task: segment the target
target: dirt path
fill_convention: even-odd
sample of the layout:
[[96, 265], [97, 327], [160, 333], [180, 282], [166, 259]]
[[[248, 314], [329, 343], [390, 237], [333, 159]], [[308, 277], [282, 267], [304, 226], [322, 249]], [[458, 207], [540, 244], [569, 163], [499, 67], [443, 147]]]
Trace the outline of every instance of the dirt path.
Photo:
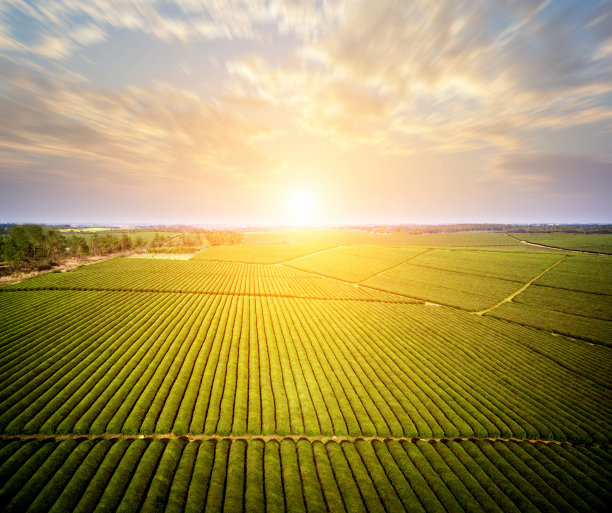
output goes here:
[[477, 315], [482, 315], [496, 308], [505, 303], [514, 300], [512, 299], [525, 290], [538, 279], [560, 263], [568, 258], [567, 256], [561, 258], [555, 262], [539, 274], [513, 293], [502, 300], [496, 304], [489, 308], [478, 312], [472, 312]]
[[575, 253], [590, 254], [600, 255], [607, 256], [612, 256], [611, 254], [593, 251], [586, 250], [572, 249], [553, 246], [546, 245], [527, 241], [523, 240], [506, 233], [510, 237], [526, 245], [543, 248]]
[[[396, 296], [410, 300], [411, 303], [421, 304], [429, 306], [443, 306], [436, 303], [427, 302], [422, 299], [395, 292], [392, 292], [368, 285], [365, 285], [364, 282], [387, 271], [405, 263], [419, 255], [431, 250], [433, 248], [429, 248], [421, 253], [413, 256], [376, 274], [358, 282], [352, 282], [320, 273], [299, 268], [289, 265], [292, 269], [296, 269], [302, 272], [348, 285], [355, 287], [361, 287], [382, 292], [389, 295]], [[304, 257], [308, 256], [344, 246], [335, 246], [334, 248], [330, 248], [306, 255]], [[297, 257], [297, 258], [273, 265], [285, 265], [286, 263], [303, 257]], [[393, 301], [379, 300], [383, 302], [396, 302]], [[398, 300], [397, 302], [403, 302], [402, 300]]]
[[130, 256], [132, 253], [116, 253], [111, 255], [101, 256], [93, 256], [85, 257], [82, 259], [71, 258], [64, 261], [59, 265], [47, 270], [41, 271], [35, 271], [9, 275], [0, 277], [0, 289], [4, 286], [19, 283], [31, 278], [41, 275], [48, 274], [54, 272], [63, 272], [70, 271], [84, 265], [88, 265], [101, 262], [107, 260], [120, 256]]
[[[361, 285], [366, 281], [381, 275], [386, 272], [402, 265], [421, 255], [433, 250], [433, 248], [429, 248], [416, 254], [397, 264], [383, 270], [357, 283]], [[366, 286], [368, 285], [363, 285]]]
[[599, 444], [588, 442], [576, 442], [542, 439], [529, 439], [494, 437], [450, 437], [440, 438], [426, 437], [358, 436], [296, 435], [281, 435], [277, 434], [265, 435], [252, 434], [238, 435], [209, 435], [201, 434], [197, 435], [191, 434], [180, 435], [171, 433], [160, 433], [129, 435], [120, 433], [82, 434], [71, 433], [65, 434], [34, 434], [0, 435], [0, 439], [19, 439], [23, 440], [38, 439], [53, 439], [57, 440], [76, 439], [97, 439], [101, 438], [114, 439], [120, 438], [125, 439], [186, 439], [190, 441], [224, 440], [225, 439], [250, 441], [248, 440], [280, 441], [289, 439], [294, 441], [305, 440], [312, 442], [318, 441], [323, 443], [332, 442], [347, 442], [354, 443], [358, 441], [371, 442], [375, 441], [386, 442], [392, 441], [412, 443], [425, 442], [472, 441], [491, 442], [513, 442], [518, 443], [522, 442], [551, 444], [584, 445], [599, 446]]
[[284, 265], [290, 262], [304, 258], [305, 258], [318, 254], [335, 249], [343, 247], [345, 247], [341, 245], [337, 245], [332, 247], [327, 248], [314, 252], [306, 254], [296, 257], [280, 262], [275, 263], [270, 265]]

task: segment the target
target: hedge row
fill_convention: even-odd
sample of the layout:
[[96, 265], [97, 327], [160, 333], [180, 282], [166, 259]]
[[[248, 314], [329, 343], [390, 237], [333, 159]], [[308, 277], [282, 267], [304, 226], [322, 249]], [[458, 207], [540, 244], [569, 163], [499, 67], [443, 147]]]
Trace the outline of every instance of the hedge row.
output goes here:
[[612, 499], [611, 470], [612, 452], [608, 449], [580, 446], [491, 442], [365, 442], [314, 442], [290, 439], [266, 441], [260, 439], [201, 441], [150, 439], [116, 439], [95, 438], [63, 440], [4, 440], [0, 450], [0, 510], [5, 511], [74, 512], [101, 511], [276, 512], [361, 511], [384, 512], [505, 511], [604, 511]]
[[[36, 310], [48, 323], [24, 329], [25, 315], [14, 326], [8, 314], [0, 331], [7, 336], [0, 346], [0, 428], [5, 434], [36, 433], [123, 433], [128, 435], [157, 433], [194, 434], [285, 434], [417, 437], [491, 437], [563, 440], [607, 443], [612, 437], [612, 422], [608, 414], [612, 401], [604, 376], [612, 370], [612, 360], [598, 348], [564, 349], [563, 339], [494, 320], [445, 309], [399, 304], [353, 302], [344, 304], [315, 300], [203, 294], [157, 294], [90, 292], [72, 293], [77, 308], [62, 300], [67, 292], [34, 291], [8, 295], [16, 298], [15, 306]], [[33, 296], [30, 308], [22, 296]], [[22, 337], [9, 336], [22, 330]]]

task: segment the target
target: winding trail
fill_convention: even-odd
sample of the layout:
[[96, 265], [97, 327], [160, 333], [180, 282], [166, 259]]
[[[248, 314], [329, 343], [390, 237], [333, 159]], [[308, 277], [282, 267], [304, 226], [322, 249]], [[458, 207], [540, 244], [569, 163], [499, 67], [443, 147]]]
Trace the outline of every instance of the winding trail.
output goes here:
[[538, 279], [559, 264], [568, 258], [566, 255], [555, 262], [520, 288], [496, 304], [484, 310], [476, 312], [472, 312], [473, 314], [482, 316], [484, 314], [500, 306], [505, 303], [514, 300], [512, 299], [525, 290]]
[[496, 442], [513, 443], [527, 442], [533, 444], [539, 443], [548, 444], [580, 446], [586, 445], [600, 447], [598, 443], [585, 441], [575, 442], [545, 439], [530, 439], [495, 437], [445, 437], [441, 438], [429, 437], [362, 436], [289, 434], [285, 435], [273, 434], [269, 435], [255, 434], [236, 435], [204, 434], [189, 434], [179, 435], [172, 432], [168, 433], [135, 434], [131, 435], [121, 433], [83, 434], [72, 433], [62, 434], [16, 434], [12, 435], [0, 434], [0, 439], [6, 440], [15, 439], [25, 440], [38, 439], [52, 439], [56, 440], [79, 439], [164, 439], [168, 440], [175, 439], [185, 439], [190, 441], [227, 440], [242, 440], [247, 441], [252, 440], [273, 441], [292, 440], [297, 441], [306, 440], [312, 443], [318, 441], [323, 443], [334, 442], [340, 443], [345, 442], [354, 443], [358, 441], [374, 442], [372, 441], [388, 442], [393, 441], [410, 443], [425, 442], [432, 442], [445, 443], [451, 441], [478, 441], [492, 443]]
[[600, 255], [607, 256], [612, 256], [608, 253], [605, 253], [587, 250], [573, 249], [566, 248], [547, 245], [531, 242], [524, 240], [518, 238], [506, 232], [506, 235], [526, 245], [543, 248], [575, 253], [590, 254]]

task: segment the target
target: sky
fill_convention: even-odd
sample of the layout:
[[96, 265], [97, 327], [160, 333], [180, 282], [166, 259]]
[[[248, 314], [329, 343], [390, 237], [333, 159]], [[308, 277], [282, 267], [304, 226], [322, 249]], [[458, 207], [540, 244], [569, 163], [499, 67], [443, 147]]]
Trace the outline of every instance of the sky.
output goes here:
[[570, 0], [182, 0], [166, 1], [150, 0], [1, 0], [0, 13], [0, 222], [135, 224], [313, 225], [484, 222], [531, 223], [612, 223], [612, 1]]

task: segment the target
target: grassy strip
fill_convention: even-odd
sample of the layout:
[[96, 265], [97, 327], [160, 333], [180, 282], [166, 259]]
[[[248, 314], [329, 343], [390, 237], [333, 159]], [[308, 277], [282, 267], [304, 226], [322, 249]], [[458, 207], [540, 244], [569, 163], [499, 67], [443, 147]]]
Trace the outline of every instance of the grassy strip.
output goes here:
[[117, 513], [127, 513], [140, 510], [148, 488], [151, 481], [157, 473], [157, 467], [160, 459], [168, 442], [165, 440], [153, 440], [146, 449], [137, 467], [131, 476], [131, 480], [117, 509]]
[[178, 513], [184, 511], [193, 470], [200, 443], [192, 441], [186, 444], [183, 449], [177, 466], [170, 481], [167, 499], [164, 505], [166, 513]]
[[390, 452], [387, 444], [379, 441], [373, 441], [372, 446], [381, 465], [385, 473], [402, 503], [403, 507], [407, 513], [423, 513], [425, 510], [408, 481], [406, 477], [402, 472]]
[[246, 462], [245, 507], [245, 511], [252, 513], [265, 513], [264, 470], [264, 459], [265, 443], [261, 440], [256, 439], [249, 441], [247, 445]]
[[8, 505], [16, 494], [21, 490], [36, 471], [56, 448], [57, 444], [50, 441], [41, 442], [35, 441], [26, 444], [5, 462], [0, 466], [0, 483], [4, 483], [0, 489], [0, 507], [4, 508]]
[[[106, 487], [100, 497], [97, 506], [93, 512], [98, 513], [115, 512], [122, 500], [124, 493], [130, 484], [131, 480], [144, 452], [145, 452], [150, 442], [149, 440], [134, 440], [129, 446], [118, 464], [114, 470]], [[84, 505], [82, 500], [79, 506]], [[86, 499], [87, 493], [84, 497]]]
[[[217, 442], [215, 452], [214, 462], [210, 476], [210, 480], [207, 493], [205, 512], [222, 512], [226, 486], [226, 481], [228, 470], [228, 458], [231, 444], [230, 440], [224, 439]], [[201, 509], [201, 504], [198, 504], [198, 508]]]
[[211, 475], [215, 461], [215, 453], [217, 446], [217, 442], [213, 441], [205, 441], [198, 445], [199, 447], [190, 483], [178, 483], [175, 478], [174, 486], [178, 485], [182, 488], [188, 485], [188, 489], [184, 511], [187, 513], [201, 512], [203, 506], [206, 502], [209, 486], [211, 482]]
[[93, 480], [94, 476], [103, 462], [105, 457], [113, 445], [117, 440], [105, 439], [97, 442], [80, 465], [73, 474], [68, 483], [60, 491], [61, 493], [53, 505], [49, 510], [49, 513], [62, 513], [75, 510], [89, 483]]
[[[50, 477], [46, 479], [38, 473], [32, 479], [40, 479], [42, 483], [46, 483], [44, 487], [36, 497], [28, 509], [29, 512], [48, 512], [70, 482], [75, 473], [79, 469], [89, 453], [100, 440], [90, 439], [88, 440], [76, 440], [77, 445], [69, 448], [71, 451], [57, 470], [53, 469], [46, 475]], [[72, 506], [77, 506], [75, 501]]]
[[275, 513], [285, 511], [285, 497], [283, 489], [283, 480], [281, 467], [280, 444], [276, 441], [270, 441], [265, 443], [264, 461], [264, 471], [265, 475], [264, 479], [266, 503], [266, 509], [267, 513]]
[[[45, 486], [56, 474], [70, 454], [79, 444], [79, 440], [74, 439], [56, 443], [52, 453], [40, 463], [33, 461], [35, 458], [30, 459], [27, 464], [20, 468], [15, 477], [19, 474], [23, 477], [22, 484], [19, 488], [13, 488], [13, 491], [17, 492], [4, 509], [5, 512], [13, 513], [20, 513], [27, 510], [37, 496]], [[46, 493], [35, 510], [40, 511], [51, 504], [47, 504], [45, 500]], [[0, 497], [0, 504], [4, 503], [4, 497]], [[65, 479], [68, 476], [62, 475]], [[17, 482], [13, 482], [14, 487]]]

